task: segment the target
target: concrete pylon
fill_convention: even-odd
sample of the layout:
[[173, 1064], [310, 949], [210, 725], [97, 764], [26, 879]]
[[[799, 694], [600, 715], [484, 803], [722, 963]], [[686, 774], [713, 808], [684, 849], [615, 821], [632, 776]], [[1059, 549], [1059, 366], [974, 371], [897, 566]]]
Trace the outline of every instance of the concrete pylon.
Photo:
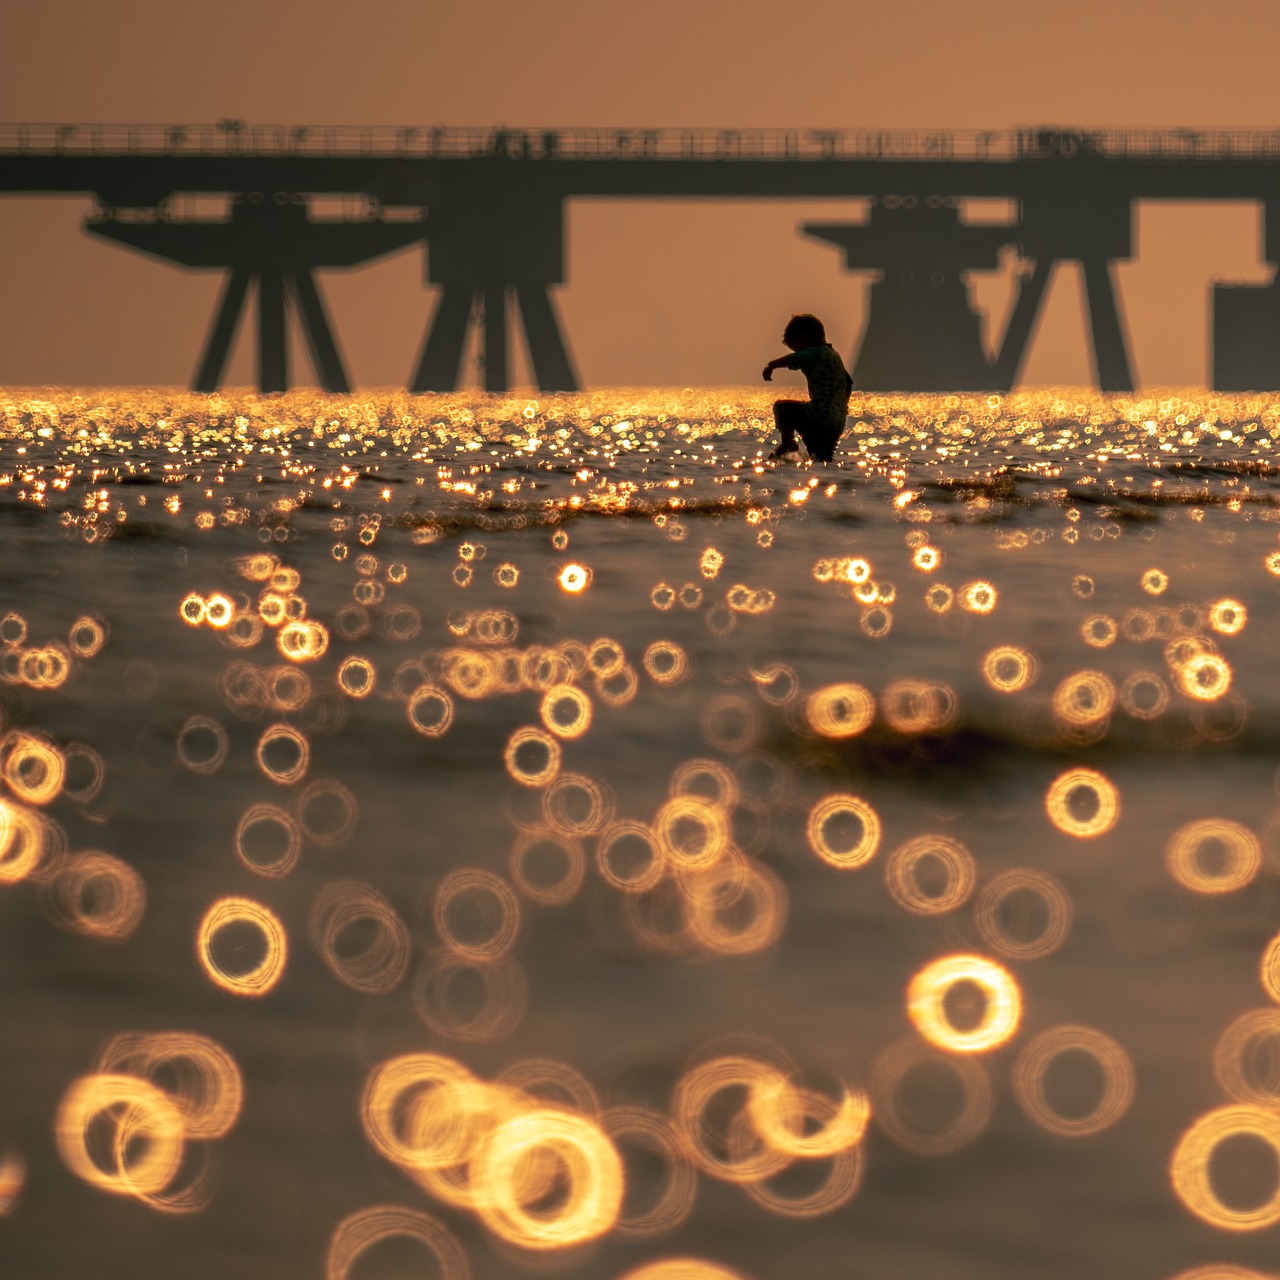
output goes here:
[[508, 391], [511, 382], [508, 312], [512, 305], [523, 329], [534, 377], [543, 391], [575, 391], [580, 385], [550, 289], [564, 282], [564, 199], [554, 190], [514, 185], [504, 168], [498, 178], [448, 193], [432, 202], [427, 227], [428, 281], [441, 289], [410, 383], [411, 392], [452, 391], [459, 385], [466, 342], [474, 326], [481, 328], [485, 390], [498, 393]]
[[388, 223], [375, 218], [314, 222], [303, 199], [282, 193], [272, 198], [245, 197], [232, 205], [228, 220], [167, 220], [154, 212], [145, 218], [95, 217], [85, 223], [88, 232], [189, 268], [226, 270], [225, 284], [193, 380], [193, 391], [212, 392], [220, 385], [239, 324], [253, 289], [257, 292], [257, 383], [261, 392], [286, 391], [290, 385], [287, 338], [289, 311], [295, 312], [321, 386], [330, 392], [349, 393], [351, 386], [315, 274], [315, 269], [350, 267], [401, 249], [423, 238], [422, 221]]
[[1017, 228], [998, 225], [962, 225], [955, 200], [936, 195], [921, 196], [887, 197], [874, 203], [866, 223], [805, 223], [804, 234], [836, 245], [844, 252], [846, 270], [877, 272], [878, 278], [872, 283], [866, 322], [852, 368], [855, 386], [865, 390], [934, 391], [975, 391], [1001, 389], [983, 343], [980, 316], [971, 301], [964, 272], [998, 269], [1000, 247], [1017, 239]]

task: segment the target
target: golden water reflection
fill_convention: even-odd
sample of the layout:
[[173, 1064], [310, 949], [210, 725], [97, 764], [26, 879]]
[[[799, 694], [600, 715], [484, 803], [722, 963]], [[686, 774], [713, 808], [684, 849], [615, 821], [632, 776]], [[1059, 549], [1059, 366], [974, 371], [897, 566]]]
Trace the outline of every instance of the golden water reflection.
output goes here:
[[[1280, 948], [1274, 924], [1279, 796], [1253, 775], [1275, 770], [1274, 633], [1280, 415], [1272, 398], [1169, 395], [857, 396], [837, 466], [767, 462], [768, 399], [721, 391], [539, 397], [16, 395], [0, 416], [0, 514], [20, 529], [0, 620], [0, 892], [14, 949], [55, 947], [103, 977], [88, 1022], [118, 1021], [70, 1068], [49, 1036], [58, 1096], [39, 1126], [77, 1182], [157, 1213], [215, 1217], [230, 1202], [214, 1148], [273, 1108], [277, 1056], [358, 1054], [364, 1094], [328, 1105], [380, 1167], [341, 1203], [326, 1199], [329, 1280], [356, 1280], [397, 1242], [442, 1276], [579, 1266], [634, 1280], [713, 1280], [775, 1272], [768, 1221], [798, 1220], [844, 1247], [868, 1218], [893, 1223], [892, 1198], [918, 1159], [938, 1160], [940, 1240], [1016, 1134], [1051, 1182], [1067, 1142], [1099, 1151], [1099, 1187], [1139, 1151], [1168, 1178], [1137, 1191], [1212, 1246], [1280, 1222], [1276, 1187], [1240, 1156], [1242, 1142], [1279, 1154]], [[0, 1131], [0, 1215], [15, 1225], [43, 1190], [31, 1127]], [[190, 1030], [158, 1031], [145, 975], [186, 982]], [[735, 1197], [725, 1263], [700, 1257], [722, 1193]], [[639, 1088], [615, 1060], [632, 1052], [661, 1060]], [[1227, 1262], [1178, 1277], [1262, 1274]], [[926, 1271], [900, 1233], [901, 1271]], [[755, 1049], [719, 1038], [752, 1025]]]

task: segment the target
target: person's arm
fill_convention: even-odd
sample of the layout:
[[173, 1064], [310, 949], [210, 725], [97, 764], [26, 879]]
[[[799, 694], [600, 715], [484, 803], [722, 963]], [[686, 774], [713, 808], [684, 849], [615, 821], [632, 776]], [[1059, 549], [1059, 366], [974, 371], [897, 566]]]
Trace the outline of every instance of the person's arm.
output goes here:
[[799, 367], [794, 354], [778, 357], [768, 363], [763, 369], [763, 379], [771, 382], [773, 370], [779, 368], [795, 369]]

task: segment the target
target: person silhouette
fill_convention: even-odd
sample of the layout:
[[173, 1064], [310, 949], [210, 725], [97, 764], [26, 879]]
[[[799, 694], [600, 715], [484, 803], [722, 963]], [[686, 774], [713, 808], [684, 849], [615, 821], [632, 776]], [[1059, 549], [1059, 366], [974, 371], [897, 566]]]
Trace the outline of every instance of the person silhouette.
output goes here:
[[805, 375], [810, 399], [806, 401], [783, 399], [773, 403], [774, 420], [781, 438], [779, 444], [768, 456], [771, 461], [799, 451], [797, 435], [812, 458], [829, 463], [846, 424], [852, 380], [838, 352], [827, 342], [823, 323], [810, 313], [791, 316], [783, 332], [783, 343], [792, 353], [772, 360], [763, 369], [763, 379], [770, 382], [775, 368], [797, 369]]

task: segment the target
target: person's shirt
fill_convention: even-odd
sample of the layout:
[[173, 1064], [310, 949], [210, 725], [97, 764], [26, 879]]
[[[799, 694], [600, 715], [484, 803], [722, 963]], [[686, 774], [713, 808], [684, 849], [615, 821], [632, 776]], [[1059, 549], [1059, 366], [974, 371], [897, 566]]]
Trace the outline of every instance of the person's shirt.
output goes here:
[[828, 343], [804, 348], [794, 353], [795, 365], [805, 376], [809, 391], [811, 416], [823, 424], [844, 429], [852, 387], [852, 379], [836, 349]]

